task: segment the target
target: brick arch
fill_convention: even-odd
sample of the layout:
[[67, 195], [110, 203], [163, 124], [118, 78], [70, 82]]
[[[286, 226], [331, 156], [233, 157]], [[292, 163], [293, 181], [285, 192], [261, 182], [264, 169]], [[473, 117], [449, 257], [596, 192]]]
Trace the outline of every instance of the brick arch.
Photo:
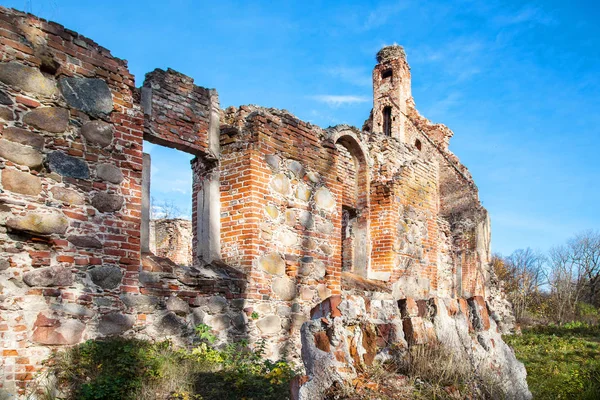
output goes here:
[[342, 200], [340, 205], [342, 218], [340, 237], [342, 253], [342, 269], [366, 277], [369, 273], [370, 255], [369, 214], [369, 176], [368, 153], [359, 135], [350, 128], [343, 127], [329, 130], [329, 138], [336, 147], [336, 172], [342, 185]]

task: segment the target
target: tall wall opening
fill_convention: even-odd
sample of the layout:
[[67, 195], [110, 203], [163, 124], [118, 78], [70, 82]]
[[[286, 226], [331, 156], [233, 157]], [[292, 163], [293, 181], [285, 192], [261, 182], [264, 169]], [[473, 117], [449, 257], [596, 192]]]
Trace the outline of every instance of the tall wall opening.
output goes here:
[[342, 184], [342, 220], [340, 236], [342, 248], [342, 270], [364, 276], [368, 276], [370, 248], [368, 230], [368, 184], [366, 159], [360, 146], [352, 136], [340, 136], [335, 143], [338, 151], [337, 170], [338, 178]]

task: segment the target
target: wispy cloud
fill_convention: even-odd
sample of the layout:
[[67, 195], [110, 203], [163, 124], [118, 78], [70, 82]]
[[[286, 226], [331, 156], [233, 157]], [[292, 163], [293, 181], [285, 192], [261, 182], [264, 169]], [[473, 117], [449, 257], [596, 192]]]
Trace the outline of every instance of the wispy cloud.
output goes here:
[[410, 1], [397, 1], [395, 2], [385, 2], [377, 6], [373, 9], [369, 13], [363, 25], [363, 30], [368, 30], [380, 27], [386, 25], [389, 19], [410, 6]]
[[459, 83], [467, 80], [481, 73], [484, 67], [489, 61], [487, 57], [491, 51], [490, 44], [484, 42], [478, 38], [465, 36], [467, 37], [461, 37], [441, 45], [435, 48], [428, 46], [421, 47], [412, 52], [413, 56], [410, 58], [416, 63], [435, 63], [440, 65], [440, 70], [450, 76], [455, 83]]
[[371, 87], [372, 83], [372, 79], [371, 75], [369, 71], [363, 67], [355, 67], [337, 66], [326, 69], [326, 73], [331, 76], [340, 80], [351, 84], [356, 86], [367, 87]]
[[555, 23], [555, 19], [539, 8], [529, 5], [527, 5], [515, 13], [509, 14], [502, 14], [495, 16], [492, 20], [497, 26], [506, 26], [522, 24], [530, 24], [551, 25]]
[[363, 103], [367, 102], [371, 100], [368, 96], [349, 95], [315, 95], [309, 97], [315, 100], [326, 104], [335, 107], [354, 104]]
[[463, 103], [462, 98], [463, 97], [461, 93], [455, 91], [448, 94], [443, 98], [435, 102], [425, 110], [427, 115], [434, 119], [441, 118], [449, 113], [453, 109]]

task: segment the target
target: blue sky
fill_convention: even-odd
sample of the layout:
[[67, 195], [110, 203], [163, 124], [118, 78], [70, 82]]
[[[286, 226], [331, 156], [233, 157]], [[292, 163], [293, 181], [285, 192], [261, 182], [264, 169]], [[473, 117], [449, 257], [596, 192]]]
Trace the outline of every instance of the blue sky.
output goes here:
[[[195, 78], [196, 85], [217, 88], [223, 108], [231, 105], [252, 104], [287, 109], [300, 118], [324, 127], [344, 122], [361, 127], [371, 108], [370, 72], [375, 63], [374, 54], [383, 45], [397, 43], [405, 47], [412, 70], [413, 94], [419, 111], [433, 121], [447, 124], [455, 133], [450, 147], [474, 175], [484, 206], [492, 213], [492, 249], [506, 254], [526, 246], [544, 251], [582, 230], [600, 228], [600, 112], [600, 5], [594, 1], [422, 1], [254, 1], [248, 2], [175, 0], [171, 1], [123, 1], [18, 0], [0, 1], [2, 5], [23, 9], [58, 22], [109, 48], [115, 56], [126, 58], [139, 86], [145, 73], [157, 68], [171, 67]], [[191, 182], [188, 156], [153, 146], [153, 195], [158, 204], [171, 197], [183, 212], [188, 211]]]

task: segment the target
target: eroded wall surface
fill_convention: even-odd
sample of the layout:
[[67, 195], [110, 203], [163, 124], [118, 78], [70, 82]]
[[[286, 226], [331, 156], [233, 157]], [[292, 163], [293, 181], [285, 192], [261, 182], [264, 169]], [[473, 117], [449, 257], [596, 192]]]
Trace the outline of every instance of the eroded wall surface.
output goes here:
[[[44, 359], [54, 350], [90, 339], [118, 335], [157, 339], [168, 337], [183, 345], [190, 342], [195, 324], [209, 324], [222, 343], [243, 338], [252, 343], [265, 338], [267, 357], [287, 356], [298, 362], [303, 356], [311, 384], [322, 360], [335, 360], [328, 370], [351, 373], [361, 363], [370, 363], [390, 345], [407, 346], [444, 340], [446, 330], [458, 317], [461, 336], [450, 341], [464, 345], [469, 337], [489, 355], [499, 338], [494, 333], [505, 313], [487, 312], [498, 291], [490, 286], [489, 221], [469, 172], [447, 148], [452, 132], [445, 126], [431, 123], [417, 113], [410, 92], [410, 70], [400, 46], [383, 48], [373, 72], [374, 98], [373, 111], [361, 130], [343, 125], [325, 129], [300, 120], [286, 111], [250, 106], [220, 110], [217, 91], [196, 86], [193, 79], [171, 69], [151, 71], [137, 90], [125, 62], [97, 44], [57, 24], [0, 7], [0, 333], [0, 388], [6, 392], [23, 394]], [[143, 140], [192, 153], [192, 245], [183, 262], [170, 252], [150, 251], [148, 205], [150, 159], [142, 154]], [[517, 361], [504, 354], [500, 376], [519, 381], [503, 368]], [[349, 305], [348, 314], [334, 312], [339, 302]], [[350, 343], [363, 343], [358, 356]], [[479, 323], [491, 315], [494, 324]], [[487, 359], [482, 353], [471, 360]], [[332, 341], [335, 334], [346, 339]], [[349, 312], [355, 306], [360, 315]]]

